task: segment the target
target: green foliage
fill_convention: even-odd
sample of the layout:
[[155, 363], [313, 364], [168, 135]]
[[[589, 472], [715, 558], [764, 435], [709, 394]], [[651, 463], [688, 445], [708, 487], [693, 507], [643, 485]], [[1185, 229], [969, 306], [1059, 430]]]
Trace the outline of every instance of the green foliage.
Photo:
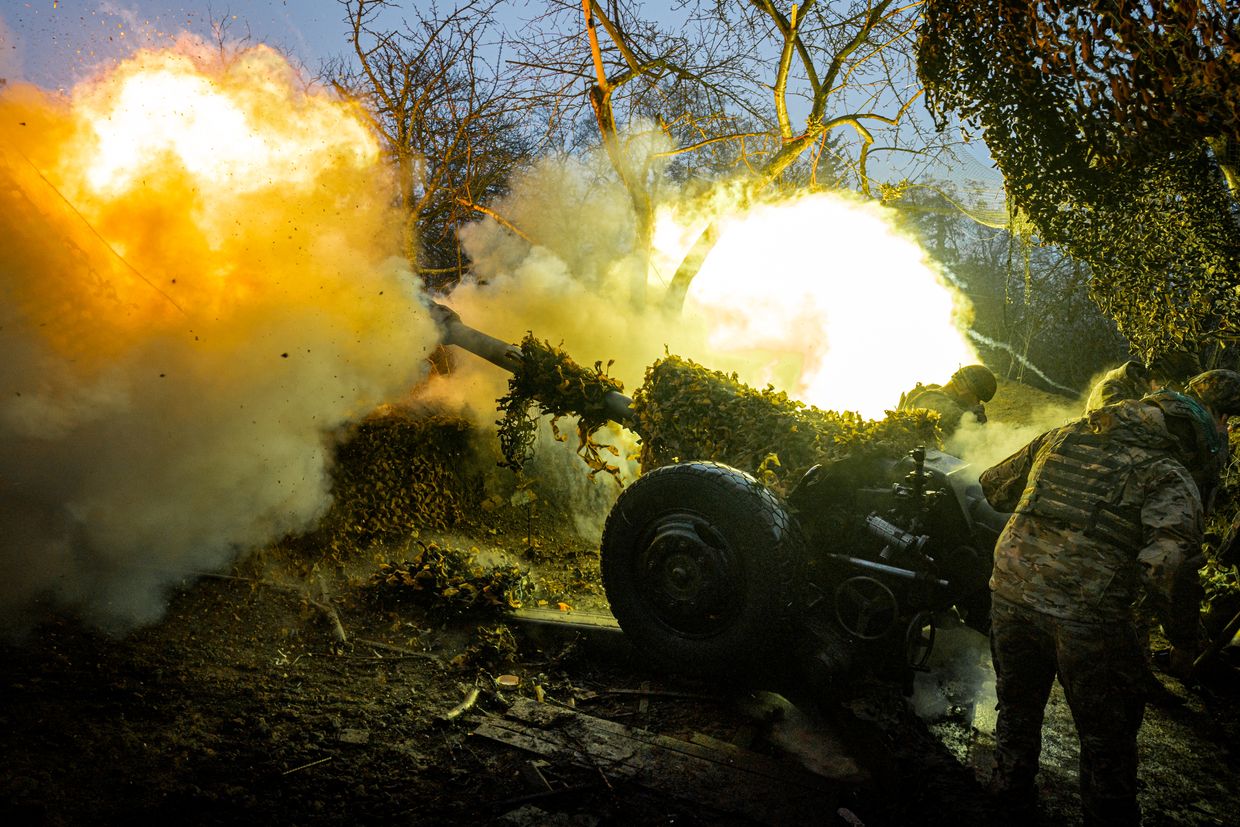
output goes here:
[[[1059, 245], [1092, 268], [1091, 294], [1138, 351], [1147, 356], [1189, 345], [1226, 342], [1240, 333], [1240, 298], [1234, 288], [1240, 267], [1240, 237], [1234, 203], [1219, 165], [1204, 143], [1213, 130], [1235, 130], [1235, 86], [1215, 85], [1215, 96], [1205, 95], [1197, 65], [1183, 58], [1218, 37], [1234, 39], [1234, 25], [1224, 32], [1189, 15], [1176, 29], [1158, 21], [1200, 4], [1140, 3], [1121, 19], [1110, 2], [1075, 3], [1004, 0], [931, 0], [926, 7], [919, 44], [919, 71], [927, 89], [927, 103], [943, 124], [953, 112], [981, 131], [1005, 178], [1009, 200], [1034, 225], [1041, 240]], [[1211, 72], [1230, 78], [1237, 68], [1211, 58]], [[1204, 123], [1187, 128], [1199, 116]]]
[[1201, 571], [1202, 584], [1205, 594], [1205, 615], [1210, 632], [1214, 633], [1240, 609], [1240, 555], [1233, 549], [1226, 559], [1220, 559], [1218, 552], [1232, 544], [1240, 527], [1240, 447], [1233, 440], [1231, 447], [1231, 460], [1224, 472], [1216, 500], [1217, 506], [1207, 519], [1207, 537], [1219, 538], [1217, 542], [1208, 542], [1206, 546], [1206, 564]]
[[367, 584], [377, 595], [398, 600], [409, 599], [451, 614], [459, 614], [476, 610], [491, 611], [520, 607], [529, 585], [525, 575], [516, 564], [483, 565], [477, 560], [478, 548], [462, 549], [417, 541], [418, 552], [412, 559], [400, 563], [382, 562]]
[[378, 544], [401, 542], [423, 529], [455, 526], [481, 499], [481, 481], [468, 470], [472, 466], [471, 425], [462, 419], [442, 414], [420, 414], [411, 410], [391, 408], [375, 414], [350, 428], [337, 447], [332, 474], [332, 506], [311, 539], [316, 545], [329, 547], [332, 556], [340, 561]]
[[591, 369], [581, 367], [562, 350], [527, 334], [522, 343], [522, 362], [508, 383], [508, 393], [498, 400], [498, 406], [505, 416], [497, 422], [504, 466], [519, 470], [530, 457], [536, 429], [536, 417], [530, 413], [533, 405], [539, 415], [548, 414], [553, 417], [552, 426], [558, 440], [562, 438], [555, 422], [567, 414], [577, 417], [578, 453], [590, 468], [590, 477], [600, 472], [618, 475], [618, 469], [605, 461], [599, 451], [615, 452], [613, 448], [595, 442], [592, 435], [609, 421], [605, 400], [608, 393], [623, 391], [623, 384], [605, 374], [611, 363], [596, 362]]
[[642, 467], [647, 470], [679, 460], [704, 459], [715, 460], [749, 472], [771, 487], [787, 489], [814, 463], [860, 455], [899, 457], [917, 445], [939, 446], [938, 415], [927, 411], [891, 412], [881, 421], [866, 420], [854, 413], [824, 411], [792, 399], [770, 387], [760, 391], [740, 383], [735, 376], [713, 371], [676, 356], [669, 356], [652, 365], [634, 399], [635, 429], [643, 436]]

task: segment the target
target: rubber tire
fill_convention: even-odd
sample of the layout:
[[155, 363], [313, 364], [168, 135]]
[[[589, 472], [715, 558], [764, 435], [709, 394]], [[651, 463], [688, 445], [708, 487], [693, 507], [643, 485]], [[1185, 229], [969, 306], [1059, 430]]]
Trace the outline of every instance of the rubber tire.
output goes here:
[[[804, 556], [804, 541], [798, 526], [775, 496], [751, 476], [730, 466], [709, 462], [690, 462], [661, 467], [639, 478], [621, 494], [608, 517], [603, 534], [600, 565], [604, 587], [614, 615], [625, 634], [643, 655], [678, 672], [704, 676], [753, 676], [789, 655], [788, 635], [796, 605], [798, 578]], [[668, 603], [660, 578], [644, 573], [658, 567], [658, 541], [652, 538], [667, 527], [691, 522], [710, 527], [697, 532], [709, 538], [707, 554], [726, 563], [725, 575], [715, 578], [727, 591], [726, 616], [703, 615], [699, 629], [693, 616], [668, 620], [659, 609]]]

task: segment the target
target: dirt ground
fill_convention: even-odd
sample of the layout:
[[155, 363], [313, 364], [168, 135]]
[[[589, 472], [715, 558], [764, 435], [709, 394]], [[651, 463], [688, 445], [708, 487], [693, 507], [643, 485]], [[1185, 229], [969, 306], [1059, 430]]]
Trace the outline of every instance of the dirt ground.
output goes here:
[[[343, 561], [303, 540], [252, 552], [227, 573], [204, 573], [179, 583], [160, 623], [109, 636], [52, 609], [22, 638], [0, 642], [0, 820], [5, 824], [290, 824], [727, 825], [734, 824], [949, 825], [1001, 823], [983, 788], [993, 748], [993, 675], [984, 638], [965, 629], [941, 629], [934, 655], [908, 698], [894, 685], [858, 679], [847, 696], [813, 688], [793, 674], [755, 685], [689, 679], [654, 668], [635, 654], [609, 618], [598, 570], [597, 540], [580, 537], [582, 505], [516, 497], [509, 491], [488, 500], [451, 533], [424, 531], [403, 545]], [[1240, 685], [1232, 677], [1189, 689], [1163, 678], [1186, 702], [1175, 708], [1150, 707], [1142, 733], [1141, 800], [1148, 824], [1223, 825], [1239, 810]], [[458, 588], [411, 589], [399, 574], [384, 586], [375, 580], [426, 548], [463, 550], [501, 571], [519, 572], [520, 613], [484, 600], [467, 609]], [[1075, 735], [1062, 693], [1056, 690], [1048, 711], [1041, 784], [1044, 824], [1080, 824]], [[529, 726], [529, 709], [545, 710], [580, 727], [566, 748], [553, 749], [554, 736], [498, 741], [497, 726]], [[601, 494], [586, 510], [607, 512]]]
[[[28, 636], [0, 647], [0, 744], [6, 769], [0, 776], [0, 816], [5, 824], [624, 824], [711, 825], [791, 822], [736, 812], [710, 787], [628, 781], [596, 763], [549, 758], [474, 734], [481, 722], [499, 719], [521, 697], [649, 732], [832, 771], [803, 819], [823, 824], [971, 824], [997, 821], [978, 780], [986, 768], [994, 702], [987, 702], [985, 642], [971, 632], [943, 633], [931, 671], [920, 676], [913, 699], [882, 683], [862, 687], [852, 698], [812, 697], [796, 685], [770, 686], [797, 705], [755, 714], [752, 689], [683, 679], [644, 666], [616, 633], [529, 625], [501, 611], [451, 615], [433, 600], [391, 601], [366, 584], [372, 563], [314, 579], [268, 554], [245, 562], [231, 576], [203, 576], [177, 589], [162, 623], [108, 637], [53, 613]], [[1143, 732], [1142, 801], [1149, 824], [1222, 825], [1240, 808], [1237, 786], [1237, 697], [1235, 684], [1195, 690], [1181, 708], [1149, 710]], [[604, 611], [594, 547], [565, 533], [542, 544], [536, 561], [514, 552], [524, 570], [536, 569], [528, 604], [568, 616]], [[1046, 824], [1079, 823], [1075, 739], [1061, 694], [1050, 706], [1042, 779]], [[483, 549], [525, 549], [528, 535], [487, 532]], [[473, 689], [479, 690], [474, 706], [452, 714]]]

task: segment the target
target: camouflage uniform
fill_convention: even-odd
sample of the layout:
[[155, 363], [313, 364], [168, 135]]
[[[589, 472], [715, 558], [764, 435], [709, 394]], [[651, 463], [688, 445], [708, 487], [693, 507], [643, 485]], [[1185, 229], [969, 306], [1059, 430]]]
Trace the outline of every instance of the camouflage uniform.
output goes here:
[[925, 385], [918, 383], [914, 388], [902, 395], [897, 410], [926, 409], [940, 413], [939, 427], [946, 436], [955, 431], [966, 413], [971, 413], [977, 422], [984, 423], [987, 419], [982, 404], [969, 407], [938, 384]]
[[1189, 377], [1200, 375], [1200, 360], [1193, 351], [1178, 350], [1162, 354], [1151, 361], [1148, 365], [1138, 361], [1131, 360], [1105, 374], [1093, 388], [1086, 404], [1086, 413], [1116, 402], [1142, 398], [1154, 388], [1165, 388], [1182, 392]]
[[997, 389], [997, 382], [992, 372], [982, 364], [965, 365], [957, 370], [946, 385], [924, 384], [918, 383], [913, 389], [901, 395], [897, 410], [926, 409], [940, 413], [939, 427], [945, 435], [949, 435], [956, 430], [965, 414], [970, 412], [977, 423], [985, 423], [987, 419], [983, 403], [993, 398]]
[[[1044, 434], [981, 475], [982, 487], [992, 507], [1015, 512], [997, 541], [991, 586], [994, 600], [991, 639], [999, 706], [996, 778], [998, 790], [1018, 800], [1032, 798], [1038, 764], [1044, 708], [1057, 673], [1073, 714], [1081, 744], [1081, 792], [1087, 823], [1135, 823], [1140, 819], [1136, 798], [1136, 739], [1145, 707], [1141, 679], [1145, 666], [1132, 621], [1132, 606], [1141, 586], [1169, 606], [1178, 568], [1202, 541], [1203, 513], [1200, 495], [1162, 410], [1149, 402], [1130, 401], [1103, 408], [1078, 421]], [[1168, 616], [1167, 633], [1174, 645], [1193, 645], [1195, 613]]]
[[1088, 413], [1110, 404], [1126, 400], [1139, 399], [1151, 390], [1148, 370], [1142, 362], [1129, 361], [1106, 373], [1092, 388], [1084, 411]]
[[[1086, 404], [1085, 413], [1090, 413], [1102, 407], [1123, 401], [1139, 399], [1151, 392], [1152, 372], [1145, 364], [1135, 361], [1129, 361], [1110, 371], [1093, 387]], [[1140, 679], [1146, 690], [1147, 698], [1155, 704], [1172, 705], [1183, 703], [1183, 699], [1168, 690], [1154, 674], [1152, 654], [1150, 650], [1151, 631], [1157, 624], [1155, 609], [1141, 600], [1135, 608], [1134, 621], [1136, 625], [1138, 642], [1146, 667]], [[1165, 358], [1159, 365], [1159, 372], [1165, 375], [1176, 365]], [[1195, 579], [1195, 571], [1204, 562], [1199, 558], [1194, 558], [1191, 568]]]

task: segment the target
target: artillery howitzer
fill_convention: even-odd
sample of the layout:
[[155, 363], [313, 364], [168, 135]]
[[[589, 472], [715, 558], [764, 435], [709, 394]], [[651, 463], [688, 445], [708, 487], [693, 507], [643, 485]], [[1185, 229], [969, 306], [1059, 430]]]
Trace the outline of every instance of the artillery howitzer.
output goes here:
[[[989, 577], [994, 543], [1007, 515], [991, 510], [964, 461], [940, 451], [918, 447], [898, 457], [863, 453], [811, 466], [782, 497], [742, 470], [712, 461], [679, 461], [648, 471], [621, 492], [606, 521], [600, 553], [602, 578], [611, 609], [622, 630], [641, 653], [674, 669], [700, 674], [771, 675], [770, 669], [793, 667], [801, 677], [838, 684], [865, 670], [909, 684], [913, 672], [927, 664], [939, 625], [964, 623], [984, 633], [989, 627]], [[454, 312], [440, 308], [445, 343], [464, 348], [511, 372], [522, 367], [523, 350], [465, 326]], [[640, 429], [629, 396], [609, 391], [604, 400], [610, 420]]]

